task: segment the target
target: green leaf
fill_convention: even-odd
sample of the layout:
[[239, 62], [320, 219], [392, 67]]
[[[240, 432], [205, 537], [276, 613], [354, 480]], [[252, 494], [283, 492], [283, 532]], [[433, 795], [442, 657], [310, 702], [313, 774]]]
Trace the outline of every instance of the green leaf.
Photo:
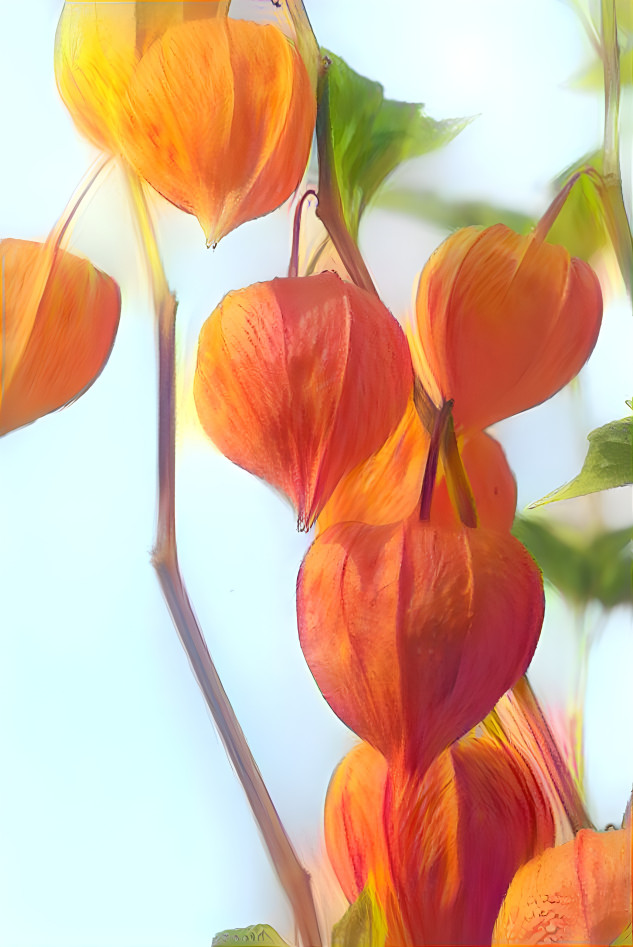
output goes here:
[[535, 226], [536, 220], [528, 215], [508, 208], [491, 205], [484, 202], [470, 201], [453, 201], [443, 198], [435, 193], [406, 188], [393, 188], [387, 185], [381, 191], [376, 200], [376, 206], [395, 211], [428, 221], [447, 230], [452, 230], [472, 225], [488, 227], [501, 222], [516, 232], [526, 234]]
[[332, 947], [384, 947], [387, 934], [386, 922], [373, 887], [370, 882], [363, 890], [355, 902], [350, 907], [342, 918], [334, 927], [332, 931]]
[[213, 936], [212, 947], [219, 945], [267, 945], [267, 947], [289, 947], [288, 943], [268, 924], [258, 924], [243, 928], [223, 931]]
[[552, 502], [577, 497], [633, 483], [633, 459], [632, 446], [633, 416], [606, 424], [588, 434], [589, 447], [581, 472], [571, 481], [530, 505], [531, 509]]
[[436, 121], [425, 114], [421, 105], [385, 99], [382, 85], [357, 74], [339, 57], [323, 50], [330, 63], [327, 73], [329, 104], [329, 127], [334, 168], [340, 194], [344, 219], [352, 236], [356, 239], [362, 213], [388, 175], [403, 161], [422, 155], [447, 143], [466, 126], [465, 119]]
[[633, 562], [631, 539], [633, 535], [632, 527], [606, 532], [590, 537], [549, 522], [542, 516], [516, 516], [512, 532], [523, 543], [542, 569], [545, 579], [572, 603], [581, 606], [595, 600], [607, 608], [633, 602], [633, 591], [631, 585], [631, 569]]
[[[607, 210], [604, 205], [605, 191], [599, 186], [600, 180], [592, 175], [582, 174], [572, 187], [562, 207], [547, 236], [547, 242], [564, 246], [572, 256], [588, 261], [611, 244], [606, 214]], [[602, 152], [593, 152], [586, 155], [563, 171], [555, 181], [555, 186], [558, 191], [573, 174], [591, 168], [601, 174], [602, 170]]]

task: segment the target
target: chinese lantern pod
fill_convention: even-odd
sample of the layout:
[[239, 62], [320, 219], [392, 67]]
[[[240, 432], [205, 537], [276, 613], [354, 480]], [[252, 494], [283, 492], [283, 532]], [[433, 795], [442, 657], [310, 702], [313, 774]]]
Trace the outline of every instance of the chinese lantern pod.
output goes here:
[[203, 428], [221, 451], [231, 460], [275, 486], [289, 497], [298, 512], [299, 525], [309, 528], [341, 478], [382, 444], [401, 419], [412, 387], [412, 371], [406, 340], [396, 321], [376, 297], [328, 272], [313, 277], [278, 279], [228, 294], [206, 323], [200, 334], [194, 392], [197, 410]]
[[4, 318], [2, 347], [3, 391], [0, 406], [0, 434], [16, 429], [65, 405], [79, 396], [89, 387], [103, 369], [112, 348], [120, 316], [120, 293], [116, 283], [85, 260], [49, 245], [7, 238], [0, 243], [0, 258], [3, 262]]
[[629, 827], [603, 832], [581, 830], [573, 840], [544, 852], [527, 863], [518, 871], [507, 892], [494, 929], [493, 944], [611, 944], [631, 922], [631, 834]]
[[119, 149], [119, 128], [125, 95], [133, 72], [144, 52], [167, 28], [190, 18], [225, 16], [228, 8], [226, 0], [211, 2], [169, 2], [149, 0], [138, 2], [108, 2], [101, 0], [97, 3], [65, 2], [57, 29], [55, 49], [55, 74], [60, 95], [80, 132], [101, 149], [117, 153]]
[[387, 870], [387, 852], [382, 817], [387, 766], [385, 758], [367, 743], [360, 743], [347, 754], [334, 772], [327, 791], [324, 816], [325, 841], [329, 858], [346, 897], [351, 904], [366, 886], [371, 872], [375, 879]]
[[519, 413], [549, 398], [576, 375], [593, 350], [602, 318], [602, 296], [597, 278], [587, 263], [571, 258], [563, 247], [539, 241], [533, 236], [522, 236], [499, 224], [486, 229], [466, 228], [449, 237], [430, 258], [421, 275], [416, 300], [417, 333], [414, 329], [412, 347], [417, 370], [440, 399], [453, 399], [455, 424], [461, 431], [482, 429], [503, 418]]
[[[515, 516], [517, 493], [516, 482], [508, 463], [503, 448], [494, 438], [483, 432], [476, 432], [466, 437], [460, 447], [461, 458], [472, 490], [480, 525], [488, 529], [510, 530]], [[430, 519], [435, 525], [458, 526], [459, 522], [458, 514], [450, 499], [445, 477], [438, 476], [432, 500]]]
[[122, 152], [137, 172], [174, 205], [198, 217], [210, 245], [244, 222], [268, 213], [283, 203], [299, 185], [308, 160], [317, 108], [304, 63], [291, 42], [274, 26], [218, 17], [181, 23], [169, 29], [151, 45], [130, 78], [119, 135]]
[[501, 744], [491, 738], [467, 735], [437, 757], [423, 778], [390, 768], [385, 791], [385, 824], [393, 887], [410, 944], [449, 945], [490, 945], [495, 920], [507, 889], [517, 869], [535, 855], [554, 843], [554, 820], [536, 781], [518, 752], [508, 744]]
[[423, 773], [438, 753], [479, 722], [525, 671], [538, 641], [545, 606], [541, 573], [523, 546], [509, 534], [492, 530], [438, 527], [420, 521], [416, 514], [403, 523], [392, 526], [373, 527], [356, 523], [337, 524], [322, 533], [311, 546], [300, 569], [297, 590], [299, 634], [305, 658], [324, 697], [343, 722], [392, 761], [403, 755], [406, 768]]

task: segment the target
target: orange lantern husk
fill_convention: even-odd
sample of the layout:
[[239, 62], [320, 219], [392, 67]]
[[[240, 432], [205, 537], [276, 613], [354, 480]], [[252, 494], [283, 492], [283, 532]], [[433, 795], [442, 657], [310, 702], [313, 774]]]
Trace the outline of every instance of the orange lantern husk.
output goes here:
[[423, 779], [392, 767], [385, 785], [384, 820], [393, 887], [409, 945], [489, 945], [495, 920], [507, 888], [518, 868], [535, 855], [554, 843], [554, 819], [536, 780], [519, 753], [511, 745], [483, 736], [467, 735], [436, 758]]
[[324, 697], [343, 722], [392, 761], [402, 756], [405, 769], [423, 773], [438, 754], [483, 718], [507, 689], [525, 672], [538, 641], [545, 607], [541, 572], [522, 545], [508, 533], [480, 528], [444, 527], [422, 522], [416, 514], [402, 523], [378, 528], [350, 522], [330, 527], [315, 540], [301, 565], [296, 592], [300, 641], [306, 660]]
[[202, 328], [193, 390], [199, 418], [207, 434], [228, 458], [278, 488], [289, 497], [298, 513], [299, 527], [309, 528], [343, 475], [378, 448], [401, 420], [413, 383], [408, 345], [398, 324], [378, 298], [328, 272], [312, 277], [277, 279], [228, 294]]
[[582, 829], [573, 840], [544, 852], [524, 865], [517, 873], [508, 889], [495, 926], [492, 943], [496, 945], [567, 944], [609, 944], [616, 940], [631, 922], [631, 824], [624, 828], [602, 832]]
[[57, 29], [55, 47], [55, 74], [59, 92], [79, 131], [99, 148], [114, 153], [119, 151], [119, 128], [124, 100], [131, 77], [142, 56], [153, 42], [171, 26], [187, 20], [228, 15], [228, 0], [169, 2], [150, 0], [122, 2], [103, 0], [93, 3], [72, 1], [64, 4]]
[[151, 45], [130, 76], [117, 138], [123, 154], [138, 173], [174, 205], [198, 217], [210, 246], [244, 222], [271, 212], [285, 201], [299, 185], [308, 160], [316, 114], [316, 102], [306, 68], [296, 48], [276, 26], [220, 17], [183, 23], [171, 27]]
[[593, 350], [601, 323], [602, 297], [598, 279], [587, 264], [570, 256], [563, 247], [545, 243], [536, 235], [522, 236], [499, 224], [486, 229], [471, 227], [457, 231], [436, 250], [422, 272], [416, 297], [416, 322], [410, 333], [415, 369], [438, 405], [451, 398], [457, 431], [477, 430], [529, 408], [549, 398], [576, 375]]
[[0, 406], [0, 434], [16, 429], [75, 400], [93, 383], [103, 369], [112, 348], [120, 317], [120, 292], [116, 283], [89, 262], [53, 245], [6, 238], [0, 244], [4, 290], [4, 305], [1, 361], [3, 382]]

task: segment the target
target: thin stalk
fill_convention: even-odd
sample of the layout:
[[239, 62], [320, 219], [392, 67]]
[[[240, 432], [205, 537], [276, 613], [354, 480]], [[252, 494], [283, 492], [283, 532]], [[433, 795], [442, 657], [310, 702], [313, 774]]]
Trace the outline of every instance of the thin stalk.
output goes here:
[[139, 180], [131, 172], [128, 176], [152, 279], [158, 326], [159, 421], [158, 426], [158, 506], [157, 529], [152, 559], [167, 605], [194, 674], [219, 733], [225, 749], [241, 783], [281, 884], [293, 909], [296, 925], [304, 947], [321, 947], [321, 939], [309, 875], [300, 862], [283, 826], [216, 670], [188, 596], [180, 571], [177, 552], [175, 522], [175, 335], [176, 299], [168, 288], [145, 198]]
[[441, 443], [446, 425], [451, 415], [453, 402], [449, 400], [443, 404], [437, 413], [433, 427], [421, 490], [419, 515], [420, 521], [429, 521], [432, 501], [436, 478]]
[[526, 725], [538, 746], [551, 783], [555, 786], [568, 820], [575, 835], [581, 828], [594, 828], [587, 813], [578, 788], [563, 758], [538, 701], [527, 678], [523, 676], [515, 686], [509, 696], [511, 701], [521, 713]]
[[335, 168], [331, 136], [329, 105], [329, 85], [327, 69], [319, 82], [319, 91], [316, 128], [319, 168], [319, 172], [317, 217], [321, 220], [353, 281], [360, 287], [378, 296], [377, 291], [356, 242], [351, 235], [345, 222], [341, 198]]
[[474, 496], [458, 447], [452, 415], [450, 415], [446, 423], [440, 445], [440, 455], [444, 469], [445, 476], [450, 499], [463, 525], [474, 528], [479, 524]]
[[304, 206], [310, 195], [318, 200], [317, 192], [311, 188], [305, 191], [298, 203], [295, 212], [293, 226], [292, 245], [288, 273], [288, 277], [297, 277], [299, 269], [299, 248], [301, 229], [302, 215]]

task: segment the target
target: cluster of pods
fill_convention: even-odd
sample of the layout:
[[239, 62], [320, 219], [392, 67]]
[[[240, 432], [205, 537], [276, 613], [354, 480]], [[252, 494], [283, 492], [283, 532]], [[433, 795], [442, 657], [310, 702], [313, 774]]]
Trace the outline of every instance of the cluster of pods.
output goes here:
[[[461, 229], [444, 242], [424, 267], [417, 292], [416, 317], [406, 333], [376, 295], [330, 272], [268, 281], [229, 293], [201, 329], [194, 394], [203, 429], [226, 456], [286, 494], [296, 509], [300, 529], [317, 528], [297, 581], [298, 628], [304, 656], [326, 701], [360, 740], [332, 777], [325, 808], [326, 842], [332, 865], [350, 903], [369, 890], [384, 919], [385, 944], [608, 943], [628, 924], [630, 864], [625, 832], [583, 833], [555, 848], [556, 824], [546, 788], [527, 755], [491, 724], [487, 715], [525, 673], [539, 639], [544, 607], [541, 571], [510, 531], [516, 506], [516, 486], [502, 449], [485, 428], [550, 397], [577, 374], [595, 344], [603, 311], [599, 284], [591, 268], [536, 232], [525, 237], [500, 226]], [[79, 128], [99, 147], [119, 156], [172, 203], [198, 217], [210, 245], [245, 221], [272, 210], [293, 194], [305, 171], [315, 122], [315, 87], [296, 47], [275, 27], [226, 18], [226, 3], [139, 3], [132, 24], [124, 22], [129, 4], [68, 4], [60, 21], [56, 59], [59, 89]], [[0, 245], [7, 289], [0, 433], [21, 426], [77, 397], [97, 377], [112, 347], [121, 309], [118, 286], [88, 263], [62, 250], [58, 239], [39, 245], [10, 240]]]

